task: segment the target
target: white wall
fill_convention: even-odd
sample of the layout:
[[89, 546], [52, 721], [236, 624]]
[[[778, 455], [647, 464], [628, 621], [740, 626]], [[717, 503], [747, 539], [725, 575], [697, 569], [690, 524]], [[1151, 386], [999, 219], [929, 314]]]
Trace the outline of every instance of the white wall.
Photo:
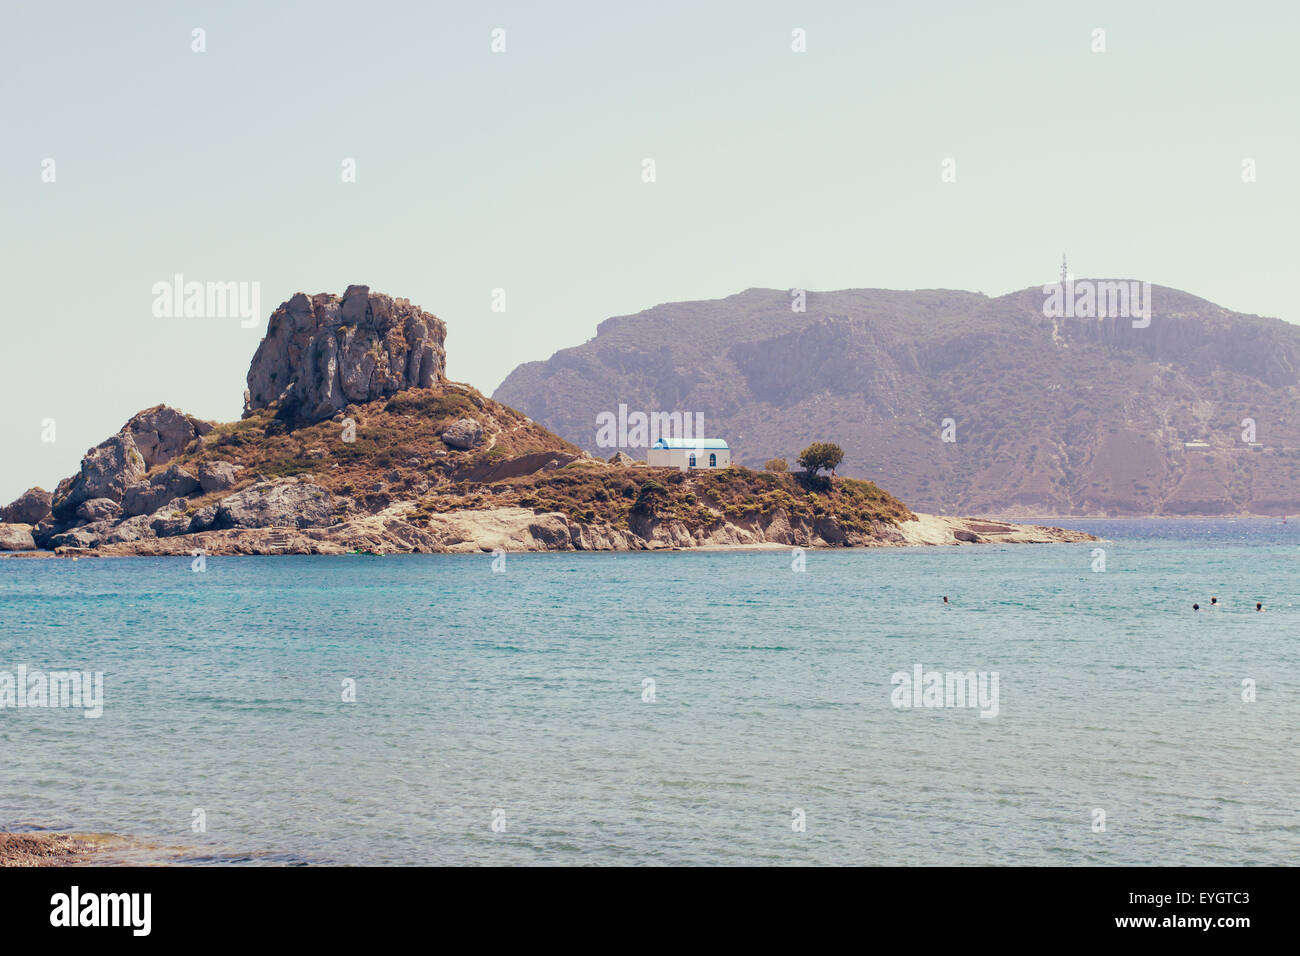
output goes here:
[[695, 454], [697, 461], [696, 468], [708, 470], [710, 454], [717, 456], [717, 468], [730, 467], [730, 449], [708, 449], [697, 451], [686, 449], [651, 449], [647, 450], [647, 464], [657, 467], [666, 467], [687, 468], [691, 454]]

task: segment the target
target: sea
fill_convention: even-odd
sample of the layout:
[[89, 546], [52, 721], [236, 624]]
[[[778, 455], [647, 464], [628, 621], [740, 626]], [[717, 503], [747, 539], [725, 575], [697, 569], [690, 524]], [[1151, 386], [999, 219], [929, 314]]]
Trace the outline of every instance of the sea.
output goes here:
[[[0, 828], [114, 834], [122, 861], [222, 865], [1296, 865], [1300, 851], [1300, 520], [1041, 520], [1097, 534], [1099, 543], [821, 550], [369, 556], [171, 558], [0, 560], [0, 704], [7, 672], [15, 691], [0, 712]], [[103, 675], [99, 717], [86, 706], [16, 706], [18, 667], [29, 681], [53, 670]]]

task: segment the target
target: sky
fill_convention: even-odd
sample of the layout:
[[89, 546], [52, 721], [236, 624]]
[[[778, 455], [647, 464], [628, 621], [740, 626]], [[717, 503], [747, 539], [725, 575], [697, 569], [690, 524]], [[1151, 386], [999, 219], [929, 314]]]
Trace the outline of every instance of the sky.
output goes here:
[[[1293, 281], [1300, 202], [1300, 62], [1292, 50], [1300, 9], [1292, 2], [941, 2], [488, 3], [58, 2], [6, 6], [0, 26], [0, 376], [8, 409], [0, 419], [0, 503], [73, 473], [86, 450], [116, 432], [134, 412], [162, 402], [209, 420], [238, 418], [248, 364], [274, 308], [297, 291], [341, 293], [350, 283], [411, 300], [447, 322], [448, 375], [490, 393], [514, 367], [591, 339], [600, 320], [672, 301], [719, 298], [750, 288], [956, 288], [997, 295], [1052, 280], [1065, 253], [1075, 276], [1130, 277], [1182, 289], [1234, 310], [1300, 322]], [[155, 283], [187, 281], [258, 284], [258, 318], [155, 316]]]

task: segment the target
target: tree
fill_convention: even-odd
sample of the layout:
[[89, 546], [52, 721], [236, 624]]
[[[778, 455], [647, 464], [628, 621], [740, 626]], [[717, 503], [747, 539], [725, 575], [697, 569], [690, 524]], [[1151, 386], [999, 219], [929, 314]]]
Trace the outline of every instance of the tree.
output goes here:
[[785, 459], [781, 458], [768, 459], [764, 464], [764, 470], [771, 472], [786, 472], [788, 469], [788, 465]]
[[656, 517], [658, 506], [668, 499], [667, 489], [659, 482], [652, 479], [642, 484], [639, 490], [633, 507], [634, 511], [645, 513]]
[[805, 469], [811, 479], [816, 479], [820, 470], [831, 471], [843, 460], [843, 451], [837, 444], [822, 442], [815, 442], [804, 449], [796, 461]]

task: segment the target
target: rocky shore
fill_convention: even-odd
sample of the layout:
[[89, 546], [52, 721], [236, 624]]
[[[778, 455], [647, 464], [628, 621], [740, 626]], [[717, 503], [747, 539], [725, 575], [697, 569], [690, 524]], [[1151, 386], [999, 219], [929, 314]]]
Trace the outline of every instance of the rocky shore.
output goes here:
[[559, 512], [537, 513], [526, 508], [512, 507], [460, 511], [430, 516], [423, 526], [409, 520], [418, 503], [406, 500], [375, 514], [358, 516], [326, 527], [297, 527], [286, 524], [106, 542], [90, 547], [60, 545], [51, 554], [60, 557], [192, 555], [196, 550], [210, 555], [338, 554], [368, 552], [376, 554], [547, 551], [605, 551], [769, 548], [894, 547], [1023, 543], [1074, 543], [1096, 540], [1087, 533], [1067, 529], [966, 518], [920, 515], [893, 525], [883, 523], [871, 532], [845, 531], [832, 520], [812, 523], [791, 520], [779, 513], [764, 521], [720, 520], [714, 527], [693, 531], [680, 522], [645, 522], [636, 531], [580, 523]]
[[0, 867], [37, 867], [81, 865], [92, 862], [101, 847], [91, 840], [81, 835], [54, 833], [18, 833], [0, 832]]

